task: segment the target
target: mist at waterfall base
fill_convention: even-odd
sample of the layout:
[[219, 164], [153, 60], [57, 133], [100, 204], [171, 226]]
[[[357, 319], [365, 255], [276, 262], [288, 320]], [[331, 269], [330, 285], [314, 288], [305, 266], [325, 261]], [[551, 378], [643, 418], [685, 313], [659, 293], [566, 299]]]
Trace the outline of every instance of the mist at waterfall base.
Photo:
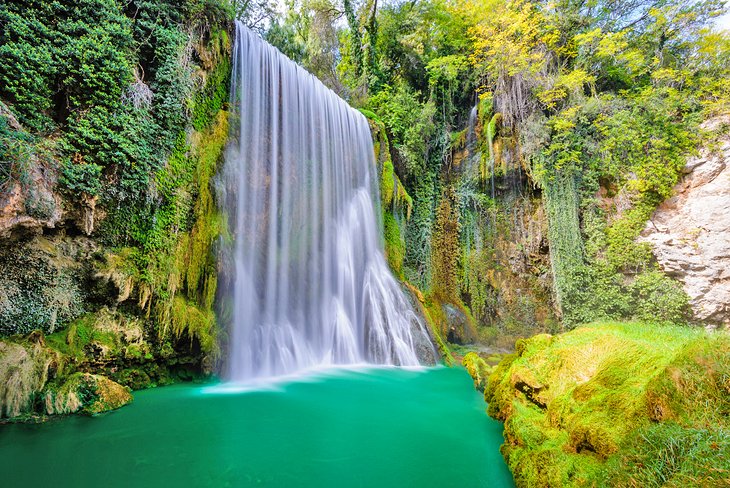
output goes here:
[[223, 393], [205, 386], [179, 385], [136, 392], [134, 403], [121, 409], [94, 417], [71, 416], [41, 424], [17, 424], [0, 426], [0, 470], [3, 487], [52, 486], [58, 488], [115, 487], [296, 487], [300, 488], [513, 487], [513, 480], [498, 450], [502, 441], [502, 425], [486, 416], [484, 403], [464, 369], [439, 367], [414, 370], [389, 367], [368, 369], [338, 369], [275, 385], [268, 389]]
[[224, 281], [222, 299], [231, 311], [228, 326], [230, 333], [225, 377], [233, 382], [281, 375], [321, 365], [363, 363], [401, 365], [434, 364], [436, 353], [424, 325], [389, 270], [381, 248], [377, 168], [368, 121], [321, 82], [237, 22], [231, 86], [231, 134], [218, 187], [219, 200], [227, 215], [233, 242], [222, 250], [223, 269], [232, 271]]

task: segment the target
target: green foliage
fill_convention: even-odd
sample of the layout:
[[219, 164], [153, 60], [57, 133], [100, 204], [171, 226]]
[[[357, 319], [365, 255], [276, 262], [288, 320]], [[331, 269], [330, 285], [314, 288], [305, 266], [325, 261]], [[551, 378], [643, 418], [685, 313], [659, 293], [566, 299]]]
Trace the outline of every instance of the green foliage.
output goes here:
[[206, 84], [203, 90], [196, 93], [193, 100], [192, 119], [193, 126], [197, 130], [202, 130], [208, 127], [214, 119], [214, 117], [220, 110], [224, 108], [224, 104], [228, 101], [231, 68], [229, 59], [226, 57], [218, 63], [206, 81]]
[[[451, 135], [463, 129], [467, 113], [478, 96], [477, 147], [481, 152], [481, 181], [500, 205], [500, 184], [507, 184], [507, 163], [527, 171], [546, 202], [555, 301], [567, 326], [594, 319], [643, 317], [657, 308], [655, 294], [640, 290], [656, 272], [649, 247], [635, 242], [655, 207], [670, 195], [686, 158], [697, 147], [697, 124], [705, 115], [721, 113], [727, 105], [728, 36], [710, 28], [710, 22], [725, 10], [721, 0], [694, 2], [638, 2], [427, 1], [388, 4], [344, 2], [347, 25], [341, 24], [334, 43], [332, 31], [317, 26], [324, 16], [317, 11], [331, 2], [291, 3], [284, 17], [269, 33], [300, 62], [317, 56], [316, 49], [324, 49], [330, 61], [339, 55], [338, 79], [327, 81], [336, 91], [371, 110], [385, 125], [392, 148], [392, 170], [413, 198], [414, 212], [405, 229], [404, 276], [424, 289], [433, 286], [433, 244], [442, 184], [472, 178], [451, 171]], [[495, 240], [478, 249], [459, 249], [459, 289], [484, 316], [494, 313], [493, 305], [499, 298], [487, 280], [474, 276], [477, 267], [483, 275], [501, 273], [491, 257]], [[683, 321], [686, 298], [675, 287], [655, 280], [656, 289], [672, 290], [665, 303], [671, 311], [661, 315], [665, 320]], [[475, 227], [471, 219], [460, 233], [460, 246], [474, 241], [463, 236]], [[384, 200], [395, 190], [390, 179], [382, 179]], [[519, 307], [538, 309], [527, 301]]]
[[376, 45], [378, 56], [379, 71], [387, 84], [392, 86], [398, 81], [403, 81], [415, 90], [424, 93], [429, 91], [437, 97], [438, 102], [449, 106], [448, 111], [454, 106], [460, 106], [470, 98], [474, 75], [465, 69], [464, 62], [468, 40], [465, 36], [466, 26], [461, 17], [452, 15], [449, 2], [428, 0], [419, 2], [403, 2], [382, 5], [378, 17], [378, 37]]
[[569, 309], [575, 302], [572, 297], [570, 288], [580, 287], [582, 284], [577, 275], [583, 266], [583, 243], [580, 231], [579, 218], [579, 205], [577, 191], [574, 177], [569, 170], [556, 172], [553, 178], [544, 184], [544, 199], [548, 217], [548, 235], [550, 243], [550, 252], [551, 264], [555, 281], [555, 288], [558, 307], [564, 309]]
[[154, 223], [138, 234], [142, 242], [139, 253], [135, 256], [135, 266], [139, 271], [140, 286], [148, 298], [144, 306], [153, 313], [159, 326], [157, 331], [161, 338], [171, 331], [177, 338], [187, 333], [191, 341], [195, 338], [204, 352], [211, 354], [216, 352], [214, 317], [212, 310], [217, 282], [217, 269], [211, 250], [214, 242], [221, 230], [220, 220], [211, 192], [211, 180], [217, 169], [228, 133], [227, 113], [219, 112], [209, 129], [199, 134], [195, 145], [188, 145], [184, 134], [181, 135], [175, 150], [167, 165], [157, 173], [158, 188], [163, 202], [156, 210]]
[[303, 1], [288, 1], [283, 4], [284, 13], [273, 20], [264, 37], [269, 42], [338, 93], [342, 93], [344, 88], [339, 77], [337, 66], [340, 56], [340, 30], [337, 25], [341, 14], [339, 7], [331, 0], [307, 0]]
[[404, 264], [404, 273], [407, 280], [422, 289], [429, 289], [431, 282], [431, 256], [433, 211], [436, 189], [432, 177], [428, 174], [418, 180], [414, 195], [414, 208], [412, 216], [406, 226], [405, 238], [407, 243]]
[[278, 48], [281, 52], [294, 61], [301, 64], [306, 55], [306, 47], [297, 30], [296, 20], [291, 18], [283, 20], [275, 19], [267, 31], [264, 37], [268, 42]]
[[[635, 243], [655, 207], [670, 195], [687, 157], [697, 145], [696, 132], [704, 95], [700, 86], [711, 87], [706, 75], [725, 70], [716, 60], [699, 63], [691, 52], [712, 38], [721, 43], [722, 36], [705, 29], [708, 20], [722, 10], [720, 2], [699, 2], [687, 5], [669, 1], [652, 9], [642, 2], [620, 6], [600, 2], [591, 6], [561, 2], [548, 9], [521, 2], [467, 2], [454, 6], [456, 15], [465, 15], [473, 42], [471, 62], [487, 76], [486, 97], [505, 116], [506, 126], [518, 126], [523, 152], [530, 164], [531, 173], [542, 189], [548, 215], [550, 248], [557, 302], [567, 325], [603, 318], [643, 317], [656, 308], [654, 294], [639, 291], [647, 276], [656, 276], [649, 247]], [[666, 295], [671, 311], [660, 317], [679, 322], [685, 317], [686, 297], [680, 292]], [[484, 121], [491, 161], [494, 129]], [[542, 106], [547, 117], [535, 115], [535, 106]], [[546, 50], [560, 63], [550, 66]], [[613, 198], [613, 208], [606, 208], [606, 198]], [[624, 278], [638, 273], [641, 279]], [[712, 88], [715, 98], [722, 91]]]
[[366, 107], [378, 115], [379, 119], [383, 121], [391, 137], [394, 146], [402, 157], [406, 172], [406, 178], [422, 174], [425, 169], [425, 160], [427, 155], [429, 140], [434, 135], [435, 127], [433, 120], [435, 113], [435, 106], [431, 103], [420, 103], [419, 94], [412, 91], [404, 84], [400, 83], [394, 88], [387, 86], [381, 91], [369, 98]]
[[[71, 190], [82, 189], [98, 192], [101, 165], [116, 164], [124, 160], [123, 140], [118, 140], [122, 125], [119, 116], [122, 92], [131, 77], [130, 51], [133, 43], [131, 23], [115, 0], [86, 0], [81, 2], [65, 3], [60, 2], [48, 3], [31, 1], [6, 4], [0, 11], [0, 15], [8, 25], [3, 31], [0, 52], [0, 72], [4, 73], [0, 96], [12, 102], [20, 120], [33, 130], [48, 131], [56, 124], [66, 125], [66, 136], [61, 144], [65, 154], [79, 164], [90, 164], [89, 168], [68, 170]], [[35, 83], [26, 83], [27, 79], [33, 79]]]
[[28, 172], [30, 168], [32, 155], [36, 152], [36, 142], [35, 138], [18, 126], [12, 115], [6, 106], [0, 102], [0, 195], [10, 188], [12, 182], [19, 181], [26, 186], [30, 184]]
[[[568, 325], [599, 319], [641, 317], [645, 316], [641, 303], [645, 297], [624, 284], [623, 273], [639, 273], [653, 270], [650, 248], [635, 241], [656, 206], [667, 197], [678, 180], [687, 155], [691, 153], [696, 143], [696, 118], [691, 111], [694, 104], [671, 90], [644, 89], [620, 98], [610, 95], [592, 99], [558, 114], [547, 121], [551, 129], [550, 143], [536, 148], [531, 156], [533, 174], [543, 189], [549, 224], [550, 248], [558, 302]], [[675, 321], [683, 319], [687, 302], [681, 293], [672, 293], [672, 311], [665, 315]], [[613, 198], [613, 205], [607, 209], [599, 194]]]
[[61, 181], [69, 191], [80, 193], [84, 192], [90, 195], [98, 195], [102, 188], [101, 179], [102, 167], [93, 163], [84, 163], [82, 164], [69, 164], [62, 169], [62, 174]]
[[645, 271], [637, 277], [628, 289], [635, 299], [636, 307], [635, 315], [638, 319], [648, 321], [663, 321], [679, 323], [687, 319], [689, 307], [688, 298], [680, 284], [658, 271]]
[[[407, 224], [404, 276], [421, 286], [440, 285], [441, 277], [432, 282], [432, 238], [435, 213], [443, 199], [437, 195], [448, 157], [437, 151], [456, 114], [468, 107], [460, 96], [475, 73], [481, 77], [478, 129], [482, 154], [481, 182], [506, 172], [503, 161], [512, 159], [510, 144], [519, 139], [520, 147], [514, 150], [541, 189], [546, 206], [556, 302], [567, 326], [594, 319], [643, 317], [657, 309], [657, 293], [642, 289], [656, 273], [648, 246], [635, 243], [655, 207], [671, 193], [686, 158], [697, 144], [696, 130], [709, 73], [726, 73], [726, 67], [704, 55], [720, 51], [707, 45], [709, 39], [721, 40], [702, 29], [719, 10], [718, 1], [684, 6], [669, 1], [653, 10], [641, 2], [625, 6], [603, 3], [581, 6], [563, 2], [547, 7], [541, 2], [466, 2], [407, 3], [381, 8], [378, 21], [380, 66], [386, 85], [370, 94], [365, 105], [383, 120], [395, 150], [394, 168], [414, 199], [414, 218]], [[488, 274], [495, 262], [479, 256], [493, 252], [485, 245], [478, 251], [456, 249], [462, 272], [456, 281], [484, 315], [497, 299], [486, 280], [471, 276], [470, 264]], [[655, 278], [652, 286], [666, 291], [667, 312], [659, 315], [664, 320], [683, 321], [688, 301], [675, 284]], [[703, 46], [702, 63], [697, 63], [692, 46]], [[383, 181], [384, 196], [391, 194], [390, 181]], [[606, 197], [615, 199], [613, 208], [604, 208]], [[723, 91], [716, 87], [711, 90], [716, 98]], [[413, 49], [415, 40], [424, 50]], [[667, 41], [658, 46], [656, 36]]]
[[[227, 19], [227, 8], [214, 1], [188, 1], [183, 7], [169, 2], [137, 1], [132, 8], [115, 0], [84, 0], [80, 2], [38, 2], [29, 0], [2, 5], [0, 15], [6, 26], [0, 35], [0, 97], [10, 101], [21, 122], [34, 131], [48, 132], [58, 126], [62, 134], [59, 144], [63, 161], [63, 182], [71, 194], [103, 194], [104, 198], [131, 202], [143, 200], [150, 184], [149, 175], [161, 166], [187, 120], [187, 100], [192, 89], [188, 33], [182, 29], [182, 23], [218, 25]], [[207, 111], [209, 115], [220, 109], [225, 97], [220, 88], [228, 69], [222, 65], [197, 100], [211, 100], [207, 108], [196, 102], [193, 116], [196, 127], [205, 118], [200, 112]], [[211, 86], [219, 91], [211, 94]]]
[[49, 334], [67, 322], [79, 316], [84, 310], [84, 292], [79, 288], [77, 278], [69, 271], [60, 267], [46, 256], [41, 256], [26, 248], [21, 247], [12, 249], [19, 252], [3, 252], [0, 256], [0, 336], [16, 334], [26, 334], [38, 328]]
[[[41, 135], [54, 130], [52, 150], [60, 161], [59, 181], [69, 200], [94, 198], [105, 217], [94, 230], [109, 251], [102, 274], [119, 287], [133, 289], [142, 311], [127, 303], [146, 319], [151, 333], [164, 342], [167, 336], [193, 338], [206, 355], [215, 349], [212, 307], [216, 288], [216, 271], [210, 249], [221, 228], [211, 191], [211, 180], [219, 162], [227, 133], [226, 103], [230, 73], [230, 41], [226, 32], [232, 13], [230, 2], [215, 0], [188, 0], [184, 2], [138, 0], [128, 3], [111, 0], [40, 2], [30, 0], [0, 5], [0, 95], [27, 128]], [[88, 307], [99, 308], [79, 291], [79, 283], [89, 276], [66, 276], [54, 263], [30, 259], [26, 269], [10, 266], [0, 293], [0, 334], [23, 333], [38, 327], [48, 332], [78, 317]], [[32, 135], [19, 130], [4, 104], [0, 108], [0, 147], [3, 162], [2, 185], [11, 177], [20, 181], [41, 169], [30, 166], [44, 164], [45, 150]], [[37, 217], [50, 214], [43, 193], [28, 191], [25, 201], [26, 212]], [[71, 343], [88, 343], [81, 321], [58, 348], [77, 353]], [[181, 321], [180, 302], [205, 317], [206, 328], [192, 314]], [[130, 357], [143, 360], [148, 353], [136, 347], [128, 350]]]
[[[49, 18], [54, 14], [52, 7], [41, 2], [3, 3], [0, 9], [0, 18], [4, 27], [0, 36], [0, 76], [1, 96], [16, 105], [22, 123], [36, 130], [51, 129], [51, 120], [48, 113], [53, 105], [51, 80], [56, 74], [57, 67], [53, 55], [53, 50], [49, 48], [53, 38], [53, 31], [37, 18], [41, 14]], [[32, 80], [31, 84], [25, 81]]]

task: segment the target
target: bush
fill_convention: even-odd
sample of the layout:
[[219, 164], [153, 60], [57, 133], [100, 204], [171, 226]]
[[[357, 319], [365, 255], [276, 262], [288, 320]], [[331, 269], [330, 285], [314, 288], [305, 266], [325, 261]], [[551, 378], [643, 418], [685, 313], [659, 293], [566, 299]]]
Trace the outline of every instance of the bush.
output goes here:
[[371, 110], [376, 114], [378, 119], [383, 121], [389, 133], [392, 137], [393, 144], [403, 159], [406, 173], [405, 178], [418, 177], [425, 169], [424, 162], [428, 147], [429, 141], [435, 134], [435, 105], [431, 102], [419, 102], [420, 93], [412, 92], [405, 84], [401, 83], [393, 88], [387, 86], [368, 100], [367, 109]]
[[689, 313], [689, 298], [682, 288], [681, 284], [671, 279], [657, 270], [640, 273], [629, 288], [635, 300], [635, 315], [637, 319], [648, 321], [663, 321], [679, 323], [688, 319]]
[[30, 249], [22, 249], [21, 252], [0, 255], [0, 335], [25, 334], [37, 329], [50, 333], [83, 313], [84, 297], [77, 280], [69, 271], [55, 267], [50, 259], [41, 258]]
[[72, 163], [68, 163], [62, 170], [61, 182], [65, 185], [67, 189], [78, 194], [85, 193], [92, 195], [97, 195], [101, 189], [101, 182], [100, 178], [102, 170], [101, 166], [91, 163], [82, 163], [76, 164]]

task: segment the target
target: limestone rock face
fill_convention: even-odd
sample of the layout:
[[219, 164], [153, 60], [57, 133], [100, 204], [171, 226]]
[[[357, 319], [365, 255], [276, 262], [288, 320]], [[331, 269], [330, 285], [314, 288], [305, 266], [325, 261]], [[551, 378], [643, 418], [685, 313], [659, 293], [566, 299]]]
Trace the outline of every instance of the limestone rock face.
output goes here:
[[[33, 150], [26, 156], [27, 160], [22, 168], [15, 168], [11, 170], [21, 173], [21, 177], [8, 180], [0, 179], [0, 239], [8, 238], [15, 234], [40, 234], [43, 228], [55, 228], [61, 221], [63, 216], [61, 198], [54, 193], [57, 176], [55, 164], [47, 154]], [[25, 132], [22, 126], [4, 103], [0, 102], [0, 118], [5, 120], [9, 128], [20, 133]], [[14, 167], [13, 161], [2, 161], [6, 167]]]
[[[656, 211], [642, 233], [640, 240], [651, 244], [656, 258], [665, 272], [681, 281], [689, 297], [695, 318], [711, 325], [730, 325], [730, 136], [726, 133], [710, 148], [703, 148], [699, 155], [690, 159], [685, 168], [686, 176], [675, 188], [674, 196], [663, 203]], [[705, 124], [705, 128], [714, 129], [730, 122], [730, 117], [715, 119]]]

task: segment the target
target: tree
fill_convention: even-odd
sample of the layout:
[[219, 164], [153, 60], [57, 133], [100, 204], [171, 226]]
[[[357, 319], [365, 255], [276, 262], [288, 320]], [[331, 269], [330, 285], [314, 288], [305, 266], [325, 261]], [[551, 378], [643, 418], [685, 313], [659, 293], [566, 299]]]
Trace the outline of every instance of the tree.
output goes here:
[[268, 0], [232, 0], [233, 5], [235, 12], [235, 17], [243, 22], [249, 28], [263, 33], [270, 27], [277, 14], [274, 3]]

